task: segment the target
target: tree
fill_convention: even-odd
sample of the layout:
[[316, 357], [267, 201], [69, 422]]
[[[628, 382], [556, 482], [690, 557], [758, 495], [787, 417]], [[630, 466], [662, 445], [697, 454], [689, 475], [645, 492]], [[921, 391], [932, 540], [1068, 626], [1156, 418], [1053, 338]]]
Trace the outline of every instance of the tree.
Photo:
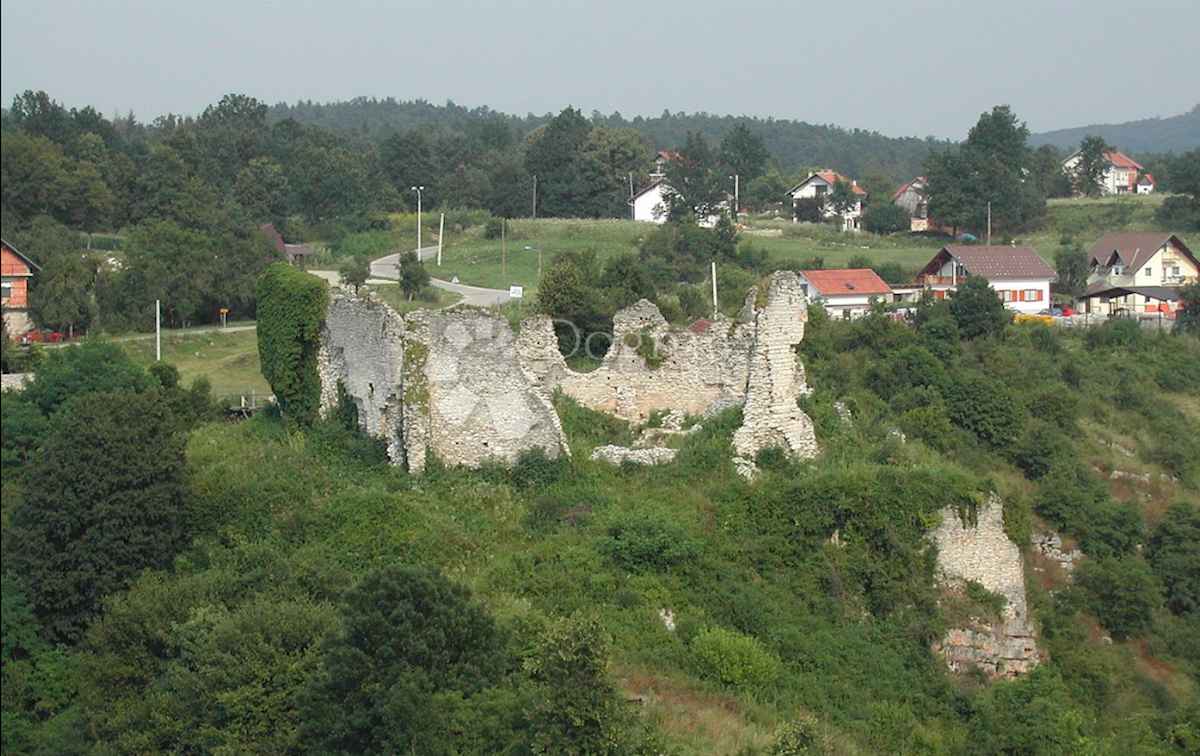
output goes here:
[[1000, 334], [1013, 318], [996, 292], [985, 279], [980, 276], [970, 276], [961, 282], [951, 295], [948, 307], [949, 312], [956, 322], [963, 337], [967, 340]]
[[1102, 182], [1111, 165], [1108, 155], [1113, 149], [1101, 136], [1089, 135], [1082, 139], [1079, 151], [1079, 160], [1074, 169], [1072, 178], [1076, 194], [1088, 197], [1098, 196], [1103, 190]]
[[719, 205], [724, 201], [726, 193], [715, 169], [715, 158], [703, 134], [689, 131], [682, 146], [678, 148], [677, 155], [668, 162], [666, 170], [666, 188], [664, 200], [668, 208], [667, 220], [678, 221], [688, 217], [704, 219], [717, 214]]
[[1179, 294], [1182, 304], [1176, 316], [1176, 330], [1182, 333], [1188, 333], [1200, 336], [1200, 281], [1187, 284], [1179, 289]]
[[1187, 230], [1200, 231], [1200, 149], [1196, 149], [1181, 155], [1169, 164], [1161, 186], [1179, 196], [1167, 196], [1156, 215], [1160, 222]]
[[23, 398], [37, 406], [40, 412], [48, 417], [56, 413], [75, 397], [91, 393], [138, 392], [146, 390], [151, 386], [148, 377], [116, 343], [89, 341], [69, 349], [54, 350], [37, 369], [32, 380], [23, 393]]
[[1180, 501], [1168, 508], [1151, 530], [1146, 545], [1146, 555], [1155, 574], [1165, 587], [1167, 607], [1174, 613], [1181, 616], [1200, 611], [1200, 507]]
[[579, 211], [580, 202], [586, 193], [581, 187], [582, 179], [578, 165], [581, 152], [592, 126], [575, 108], [567, 107], [547, 125], [532, 132], [526, 137], [525, 164], [527, 172], [537, 178], [537, 215], [547, 217], [572, 217], [583, 215]]
[[536, 652], [526, 663], [526, 668], [537, 686], [538, 693], [531, 720], [534, 731], [533, 754], [561, 756], [621, 756], [634, 753], [637, 743], [630, 715], [617, 693], [609, 674], [611, 640], [596, 618], [578, 615], [557, 622], [546, 632]]
[[1055, 298], [1060, 304], [1070, 304], [1082, 297], [1086, 290], [1088, 277], [1090, 272], [1087, 254], [1080, 243], [1063, 244], [1055, 253], [1054, 266], [1058, 277], [1053, 286]]
[[1148, 562], [1142, 555], [1134, 553], [1088, 560], [1080, 564], [1075, 574], [1077, 583], [1084, 596], [1089, 610], [1118, 640], [1137, 635], [1149, 628], [1153, 611], [1162, 606], [1162, 590]]
[[405, 296], [411, 300], [416, 293], [428, 286], [432, 278], [415, 251], [410, 251], [400, 257], [398, 264], [400, 286]]
[[35, 276], [29, 298], [29, 307], [35, 321], [41, 325], [65, 331], [74, 329], [81, 332], [90, 325], [96, 313], [93, 291], [95, 268], [81, 248], [79, 235], [45, 216], [38, 216], [26, 233], [15, 235], [18, 246], [37, 256], [43, 269]]
[[879, 235], [906, 232], [910, 227], [910, 220], [908, 212], [902, 207], [886, 200], [871, 203], [864, 212], [863, 224], [864, 230]]
[[742, 187], [745, 187], [765, 173], [770, 158], [770, 154], [761, 136], [755, 133], [744, 123], [738, 123], [725, 134], [717, 150], [718, 162], [722, 173], [739, 178]]
[[1005, 104], [983, 114], [958, 151], [933, 152], [926, 160], [926, 173], [929, 183], [930, 216], [942, 224], [982, 232], [987, 232], [989, 205], [993, 228], [1012, 232], [1024, 227], [1044, 212], [1045, 198], [1035, 183], [1025, 180], [1024, 170], [1029, 162], [1029, 152], [1026, 143], [1028, 129]]
[[891, 175], [881, 172], [866, 172], [858, 180], [858, 186], [868, 193], [866, 201], [869, 206], [885, 203], [889, 203], [896, 186], [895, 182]]
[[300, 698], [303, 726], [301, 737], [316, 754], [457, 754], [449, 724], [466, 700], [499, 680], [501, 664], [495, 626], [484, 607], [471, 601], [469, 593], [437, 572], [420, 568], [393, 566], [371, 573], [345, 597], [342, 636], [329, 645], [320, 671]]
[[164, 317], [168, 323], [184, 327], [196, 322], [205, 315], [213, 317], [217, 306], [213, 295], [222, 270], [213, 239], [207, 234], [197, 230], [185, 228], [173, 221], [151, 221], [135, 227], [129, 235], [125, 248], [126, 263], [122, 276], [128, 309], [146, 314], [151, 313], [155, 300], [160, 301]]
[[160, 396], [150, 391], [138, 393], [85, 394], [72, 400], [71, 411], [55, 415], [38, 455], [29, 460], [22, 477], [23, 497], [13, 513], [10, 537], [5, 549], [6, 565], [24, 580], [37, 615], [56, 638], [76, 642], [106, 596], [127, 586], [144, 568], [164, 568], [182, 544], [182, 513], [188, 494], [185, 475], [184, 441]]

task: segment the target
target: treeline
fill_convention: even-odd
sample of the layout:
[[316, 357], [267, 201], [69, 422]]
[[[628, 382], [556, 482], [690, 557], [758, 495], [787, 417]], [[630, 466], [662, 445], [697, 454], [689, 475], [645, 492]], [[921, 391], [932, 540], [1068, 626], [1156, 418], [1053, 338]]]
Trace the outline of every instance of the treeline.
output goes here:
[[[811, 166], [829, 167], [849, 176], [882, 171], [904, 182], [919, 174], [924, 157], [931, 147], [951, 144], [930, 138], [888, 137], [876, 132], [781, 119], [663, 111], [660, 116], [627, 118], [616, 112], [607, 115], [593, 110], [588, 117], [592, 124], [631, 129], [646, 137], [655, 151], [669, 151], [682, 144], [688, 132], [700, 134], [712, 142], [718, 142], [734, 127], [742, 124], [763, 138], [775, 168], [785, 174], [799, 173]], [[349, 101], [325, 104], [300, 101], [293, 105], [281, 103], [269, 107], [268, 118], [273, 121], [290, 119], [369, 141], [381, 142], [393, 133], [409, 131], [462, 131], [473, 121], [502, 120], [519, 134], [526, 134], [549, 122], [554, 114], [516, 116], [500, 114], [485, 107], [470, 109], [449, 102], [440, 107], [423, 100], [405, 101], [360, 97]]]

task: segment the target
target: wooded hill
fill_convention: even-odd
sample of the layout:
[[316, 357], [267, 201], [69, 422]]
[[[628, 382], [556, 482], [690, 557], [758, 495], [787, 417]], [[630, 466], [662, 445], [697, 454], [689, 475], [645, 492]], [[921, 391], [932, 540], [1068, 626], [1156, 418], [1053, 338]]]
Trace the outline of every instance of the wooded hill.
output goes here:
[[[775, 168], [785, 174], [799, 173], [809, 167], [831, 167], [850, 177], [870, 172], [884, 172], [905, 181], [920, 174], [922, 161], [931, 148], [950, 146], [952, 142], [911, 137], [887, 137], [877, 132], [783, 119], [768, 119], [704, 113], [664, 112], [656, 117], [625, 118], [619, 113], [606, 115], [594, 110], [588, 118], [593, 124], [632, 129], [647, 137], [654, 150], [672, 151], [683, 143], [688, 132], [700, 133], [712, 143], [718, 143], [734, 125], [743, 124], [763, 138]], [[279, 104], [268, 107], [268, 119], [274, 122], [290, 118], [300, 123], [379, 143], [394, 133], [412, 130], [464, 130], [470, 124], [493, 119], [503, 120], [522, 136], [551, 121], [556, 114], [514, 116], [485, 108], [468, 109], [450, 102], [440, 107], [424, 101], [397, 101], [392, 98], [379, 99], [362, 97], [347, 102]]]
[[1065, 151], [1074, 151], [1085, 136], [1094, 135], [1100, 136], [1119, 150], [1128, 153], [1177, 154], [1200, 148], [1200, 105], [1196, 105], [1188, 112], [1177, 116], [1147, 119], [1117, 124], [1101, 124], [1063, 129], [1031, 135], [1030, 145], [1048, 144]]

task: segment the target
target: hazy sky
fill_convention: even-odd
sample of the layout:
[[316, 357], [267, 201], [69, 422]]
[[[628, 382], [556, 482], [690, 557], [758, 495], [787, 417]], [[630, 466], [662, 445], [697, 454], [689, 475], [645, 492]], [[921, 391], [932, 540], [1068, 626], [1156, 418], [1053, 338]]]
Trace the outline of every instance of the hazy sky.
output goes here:
[[7, 108], [19, 92], [42, 89], [67, 107], [94, 106], [107, 116], [132, 110], [144, 122], [166, 113], [196, 114], [232, 91], [268, 102], [328, 102], [366, 96], [481, 106], [512, 114], [558, 112], [569, 104], [589, 113], [657, 116], [665, 110], [793, 119], [905, 135], [961, 139], [983, 111], [1007, 102], [1034, 132], [1184, 113], [1200, 101], [1200, 0], [825, 0], [821, 2], [572, 0], [373, 2], [362, 0], [4, 0], [0, 7], [0, 100]]

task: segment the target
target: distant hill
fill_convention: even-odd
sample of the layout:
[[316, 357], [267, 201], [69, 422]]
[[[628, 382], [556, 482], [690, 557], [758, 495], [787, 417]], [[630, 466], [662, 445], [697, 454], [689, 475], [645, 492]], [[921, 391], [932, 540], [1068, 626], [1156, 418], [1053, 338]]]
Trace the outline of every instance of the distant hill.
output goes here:
[[1031, 135], [1029, 142], [1034, 147], [1049, 143], [1058, 149], [1071, 150], [1077, 148], [1083, 137], [1089, 135], [1100, 135], [1120, 151], [1131, 153], [1182, 153], [1200, 147], [1200, 103], [1187, 113], [1167, 118], [1154, 118], [1118, 124], [1101, 124], [1059, 130]]
[[[808, 167], [828, 167], [853, 178], [872, 171], [885, 172], [901, 183], [921, 173], [923, 160], [931, 148], [948, 146], [953, 143], [909, 137], [893, 138], [874, 132], [787, 120], [765, 119], [697, 113], [664, 113], [658, 117], [626, 119], [618, 113], [609, 115], [593, 112], [590, 119], [616, 127], [630, 127], [646, 135], [656, 150], [671, 150], [683, 143], [687, 131], [702, 133], [714, 147], [729, 129], [738, 123], [745, 123], [764, 140], [776, 167], [784, 174], [796, 174]], [[425, 101], [402, 101], [361, 97], [349, 101], [326, 104], [299, 102], [294, 105], [279, 103], [268, 108], [268, 120], [275, 122], [286, 118], [369, 141], [380, 141], [393, 132], [421, 129], [459, 130], [479, 120], [500, 119], [510, 124], [520, 136], [549, 121], [555, 114], [514, 116], [483, 108], [468, 109], [450, 102], [441, 107]]]

